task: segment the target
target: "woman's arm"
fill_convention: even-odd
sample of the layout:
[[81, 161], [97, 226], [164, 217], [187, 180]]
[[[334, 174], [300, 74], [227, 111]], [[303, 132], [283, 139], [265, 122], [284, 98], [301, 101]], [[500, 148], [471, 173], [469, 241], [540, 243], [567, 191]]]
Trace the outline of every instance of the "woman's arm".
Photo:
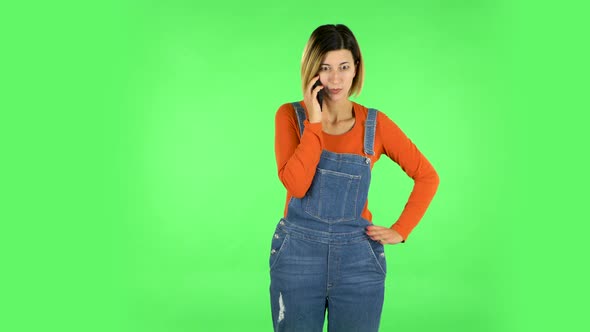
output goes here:
[[319, 162], [323, 146], [322, 137], [322, 126], [321, 122], [315, 123], [310, 123], [305, 119], [303, 136], [300, 137], [296, 114], [291, 104], [284, 104], [278, 110], [275, 117], [275, 153], [279, 178], [289, 193], [295, 197], [302, 198], [306, 193], [310, 186], [316, 171], [316, 168]]
[[379, 116], [377, 121], [378, 131], [383, 145], [384, 153], [390, 158], [397, 163], [408, 176], [414, 180], [414, 184], [413, 189], [403, 210], [397, 221], [390, 227], [397, 231], [405, 241], [411, 232], [421, 219], [425, 213], [437, 190], [439, 183], [439, 176], [431, 164], [399, 127], [383, 113], [379, 112]]

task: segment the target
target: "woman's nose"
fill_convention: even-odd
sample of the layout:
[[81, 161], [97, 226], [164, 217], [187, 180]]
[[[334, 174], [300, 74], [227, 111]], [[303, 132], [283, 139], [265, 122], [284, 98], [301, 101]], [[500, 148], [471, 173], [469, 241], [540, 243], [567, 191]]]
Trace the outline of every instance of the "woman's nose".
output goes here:
[[330, 73], [329, 81], [333, 83], [339, 83], [340, 79], [341, 79], [341, 75], [340, 75], [339, 71], [335, 70]]

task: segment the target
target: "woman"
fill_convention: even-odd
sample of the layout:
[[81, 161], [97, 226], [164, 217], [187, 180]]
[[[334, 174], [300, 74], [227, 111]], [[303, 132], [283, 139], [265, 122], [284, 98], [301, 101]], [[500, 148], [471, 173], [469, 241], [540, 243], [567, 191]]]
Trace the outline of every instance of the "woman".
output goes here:
[[[273, 235], [270, 259], [272, 317], [275, 331], [322, 331], [326, 310], [328, 314], [328, 330], [337, 332], [356, 331], [365, 332], [378, 331], [383, 301], [386, 263], [383, 245], [404, 242], [424, 214], [436, 191], [439, 181], [438, 175], [429, 162], [397, 125], [383, 113], [357, 104], [349, 99], [351, 95], [360, 93], [364, 77], [364, 65], [359, 46], [352, 32], [345, 25], [322, 25], [313, 32], [304, 50], [301, 67], [304, 101], [282, 105], [276, 113], [275, 148], [279, 177], [288, 192], [284, 214]], [[373, 226], [367, 200], [372, 166], [383, 153], [393, 160], [414, 180], [414, 187], [402, 213], [391, 227]]]

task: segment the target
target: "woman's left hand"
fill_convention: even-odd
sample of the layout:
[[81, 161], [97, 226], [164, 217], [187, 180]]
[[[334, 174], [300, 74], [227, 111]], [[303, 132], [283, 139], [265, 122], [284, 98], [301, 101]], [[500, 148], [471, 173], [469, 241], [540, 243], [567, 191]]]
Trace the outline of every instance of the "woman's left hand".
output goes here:
[[380, 226], [372, 225], [366, 228], [366, 234], [373, 240], [381, 243], [382, 244], [396, 244], [402, 242], [404, 239], [398, 232], [391, 228], [384, 227]]

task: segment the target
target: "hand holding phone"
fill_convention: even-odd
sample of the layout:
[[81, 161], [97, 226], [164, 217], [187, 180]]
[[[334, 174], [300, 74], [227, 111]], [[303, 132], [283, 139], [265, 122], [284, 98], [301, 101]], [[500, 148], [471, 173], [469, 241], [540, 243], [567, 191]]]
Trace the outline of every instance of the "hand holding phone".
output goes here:
[[[317, 99], [319, 103], [320, 107], [320, 111], [322, 111], [323, 97], [323, 89], [322, 89], [318, 91], [317, 95]], [[322, 86], [322, 84], [319, 78], [318, 79], [313, 85], [311, 89], [313, 93], [313, 91], [314, 89], [319, 86]]]

